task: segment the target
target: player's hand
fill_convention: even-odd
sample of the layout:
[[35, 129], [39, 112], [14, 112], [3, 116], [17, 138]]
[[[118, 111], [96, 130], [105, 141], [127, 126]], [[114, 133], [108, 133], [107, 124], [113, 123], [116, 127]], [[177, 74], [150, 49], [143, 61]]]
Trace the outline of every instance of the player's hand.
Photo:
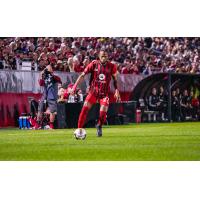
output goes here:
[[116, 102], [121, 102], [121, 98], [120, 95], [119, 90], [116, 89], [115, 92], [114, 96], [116, 100]]

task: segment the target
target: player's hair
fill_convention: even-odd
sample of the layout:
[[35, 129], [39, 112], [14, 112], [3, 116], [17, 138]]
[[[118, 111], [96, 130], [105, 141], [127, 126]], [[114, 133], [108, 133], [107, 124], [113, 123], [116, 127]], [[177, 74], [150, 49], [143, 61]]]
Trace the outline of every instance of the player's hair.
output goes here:
[[105, 48], [101, 48], [99, 52], [100, 55], [100, 52], [104, 52], [107, 53], [107, 52]]

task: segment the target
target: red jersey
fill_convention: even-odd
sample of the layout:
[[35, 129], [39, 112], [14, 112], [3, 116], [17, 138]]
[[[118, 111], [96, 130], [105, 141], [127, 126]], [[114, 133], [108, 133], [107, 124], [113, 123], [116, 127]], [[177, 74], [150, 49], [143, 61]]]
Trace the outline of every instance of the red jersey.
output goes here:
[[82, 66], [78, 65], [80, 66], [75, 66], [74, 69], [74, 71], [80, 73], [78, 72], [83, 72], [84, 70], [84, 66]]
[[127, 68], [128, 67], [123, 67], [121, 71], [122, 74], [129, 74], [129, 72]]
[[73, 88], [74, 84], [69, 84], [67, 88], [68, 89], [65, 89], [64, 95], [64, 99], [68, 99], [68, 98], [70, 94], [69, 90]]
[[114, 75], [117, 71], [117, 69], [116, 65], [115, 65], [110, 62], [105, 63], [107, 64], [103, 64], [98, 60], [94, 60], [84, 69], [84, 73], [86, 74], [91, 73], [90, 84], [90, 92], [92, 92], [96, 97], [101, 98], [102, 98], [109, 95], [110, 90], [110, 82], [113, 74]]

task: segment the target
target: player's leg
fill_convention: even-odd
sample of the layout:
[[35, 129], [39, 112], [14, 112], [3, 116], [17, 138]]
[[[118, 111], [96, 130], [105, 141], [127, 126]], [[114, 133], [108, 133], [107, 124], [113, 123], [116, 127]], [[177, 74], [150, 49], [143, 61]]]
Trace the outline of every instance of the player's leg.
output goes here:
[[41, 128], [42, 114], [43, 114], [45, 105], [44, 104], [44, 100], [41, 100], [39, 103], [38, 107], [38, 111], [36, 119], [36, 123], [35, 124], [34, 129], [40, 129]]
[[89, 93], [86, 98], [80, 114], [79, 117], [78, 124], [78, 128], [83, 128], [84, 125], [89, 111], [93, 105], [95, 102], [96, 104], [96, 98], [93, 94]]
[[106, 97], [100, 100], [100, 110], [99, 117], [97, 125], [97, 136], [100, 137], [102, 136], [102, 126], [105, 122], [106, 121], [106, 117], [109, 105], [109, 99], [110, 98]]
[[50, 129], [54, 129], [54, 125], [55, 117], [57, 113], [57, 102], [53, 100], [48, 100], [48, 106], [47, 113], [51, 114], [50, 115]]

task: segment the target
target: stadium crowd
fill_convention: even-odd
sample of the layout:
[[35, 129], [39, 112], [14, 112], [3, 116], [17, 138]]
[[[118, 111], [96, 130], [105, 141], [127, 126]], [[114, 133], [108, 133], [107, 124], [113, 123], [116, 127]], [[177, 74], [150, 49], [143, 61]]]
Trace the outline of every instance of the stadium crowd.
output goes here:
[[87, 64], [93, 59], [97, 58], [99, 50], [103, 49], [107, 50], [109, 57], [112, 62], [116, 63], [119, 73], [126, 74], [150, 74], [154, 72], [166, 72], [170, 71], [180, 73], [200, 73], [200, 38], [175, 38], [157, 37], [151, 38], [139, 37], [135, 38], [121, 37], [122, 38], [115, 37], [111, 38], [91, 37], [70, 37], [64, 38], [60, 37], [42, 38], [29, 38], [0, 38], [0, 69], [7, 69], [18, 70], [22, 69], [22, 64], [24, 61], [31, 63], [30, 70], [40, 71], [44, 69], [48, 64], [52, 64], [54, 66], [54, 70], [68, 72], [82, 72]]

